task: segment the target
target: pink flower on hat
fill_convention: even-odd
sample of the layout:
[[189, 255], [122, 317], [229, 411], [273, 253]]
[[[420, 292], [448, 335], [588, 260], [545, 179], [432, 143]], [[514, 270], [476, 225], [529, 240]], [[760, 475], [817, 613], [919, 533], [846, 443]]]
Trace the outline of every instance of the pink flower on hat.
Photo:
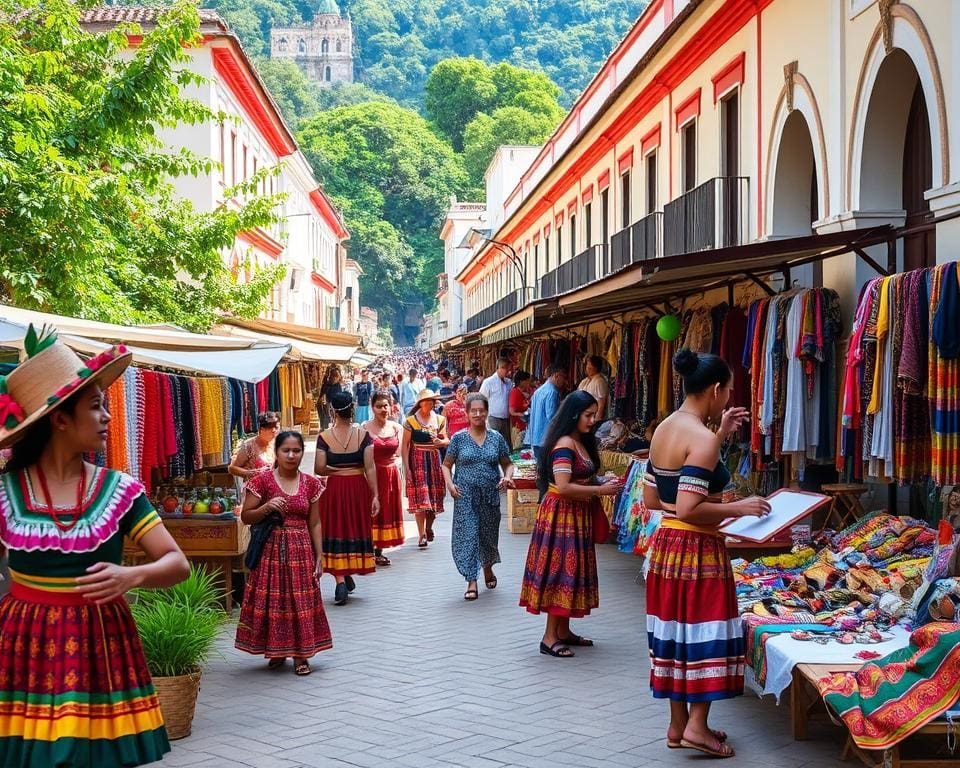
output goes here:
[[14, 427], [22, 422], [26, 417], [21, 405], [10, 395], [5, 393], [0, 395], [0, 424], [9, 429]]

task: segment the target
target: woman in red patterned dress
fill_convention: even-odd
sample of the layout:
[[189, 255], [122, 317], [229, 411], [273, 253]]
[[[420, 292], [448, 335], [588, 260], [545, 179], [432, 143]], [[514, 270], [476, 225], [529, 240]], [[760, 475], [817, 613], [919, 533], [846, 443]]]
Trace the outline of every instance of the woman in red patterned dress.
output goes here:
[[440, 451], [449, 445], [445, 418], [432, 410], [441, 397], [428, 389], [423, 389], [419, 395], [415, 405], [404, 422], [401, 455], [404, 465], [404, 478], [410, 511], [415, 515], [419, 533], [418, 548], [425, 549], [434, 538], [433, 524], [437, 515], [442, 513], [446, 488], [441, 468]]
[[402, 507], [403, 492], [400, 471], [400, 452], [402, 427], [390, 419], [392, 399], [388, 390], [378, 390], [373, 396], [371, 402], [373, 418], [362, 425], [373, 440], [374, 458], [377, 474], [377, 484], [380, 502], [380, 512], [373, 522], [373, 535], [375, 560], [376, 566], [388, 566], [392, 563], [383, 553], [383, 549], [401, 546], [404, 542]]
[[240, 650], [267, 657], [270, 669], [282, 667], [288, 655], [294, 658], [296, 675], [310, 675], [309, 657], [332, 646], [332, 637], [322, 603], [319, 582], [322, 571], [322, 536], [319, 512], [319, 500], [322, 493], [321, 480], [298, 470], [305, 450], [300, 432], [286, 431], [278, 434], [275, 445], [276, 461], [275, 469], [257, 474], [247, 484], [241, 519], [246, 524], [258, 523], [274, 511], [283, 516], [283, 524], [273, 529], [264, 546], [260, 560], [249, 574], [234, 645]]
[[594, 514], [604, 514], [599, 508], [599, 496], [616, 495], [622, 487], [621, 481], [599, 482], [596, 475], [600, 467], [599, 450], [592, 430], [597, 418], [598, 403], [590, 393], [580, 390], [568, 395], [548, 427], [538, 472], [549, 479], [549, 490], [540, 504], [527, 555], [519, 604], [533, 614], [547, 613], [546, 625], [540, 648], [542, 654], [565, 658], [575, 656], [570, 646], [593, 646], [592, 641], [572, 633], [569, 625], [570, 619], [583, 617], [600, 604], [594, 536]]

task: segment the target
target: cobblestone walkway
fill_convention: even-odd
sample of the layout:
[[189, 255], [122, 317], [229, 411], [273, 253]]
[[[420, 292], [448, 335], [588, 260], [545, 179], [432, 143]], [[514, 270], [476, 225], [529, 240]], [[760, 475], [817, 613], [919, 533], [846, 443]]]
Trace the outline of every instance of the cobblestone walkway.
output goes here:
[[[693, 751], [666, 749], [667, 706], [648, 695], [643, 585], [635, 581], [637, 562], [609, 546], [600, 547], [601, 609], [575, 625], [575, 630], [598, 641], [594, 649], [578, 649], [576, 659], [553, 659], [537, 653], [543, 621], [517, 607], [519, 586], [528, 537], [501, 532], [500, 586], [471, 604], [462, 599], [464, 585], [453, 565], [449, 549], [450, 513], [438, 519], [436, 541], [425, 551], [417, 550], [414, 524], [408, 525], [408, 545], [389, 553], [394, 565], [362, 579], [346, 607], [332, 605], [333, 579], [324, 576], [323, 587], [335, 648], [316, 657], [312, 676], [296, 678], [289, 663], [283, 672], [269, 672], [263, 660], [234, 651], [229, 632], [204, 677], [193, 735], [176, 743], [164, 766], [284, 768], [382, 768], [391, 766], [480, 768], [578, 766], [694, 766], [703, 762]], [[786, 707], [749, 695], [716, 705], [713, 725], [727, 729], [739, 754], [728, 764], [748, 768], [776, 766], [828, 768], [844, 765], [837, 759], [841, 745], [836, 728], [811, 724], [811, 742], [792, 742]]]

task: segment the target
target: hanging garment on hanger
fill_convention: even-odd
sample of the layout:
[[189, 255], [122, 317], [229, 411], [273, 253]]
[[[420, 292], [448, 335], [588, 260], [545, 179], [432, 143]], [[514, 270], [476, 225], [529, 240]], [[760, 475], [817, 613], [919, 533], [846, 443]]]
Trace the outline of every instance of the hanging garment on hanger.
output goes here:
[[[928, 379], [930, 390], [929, 404], [931, 413], [932, 441], [931, 479], [938, 485], [960, 485], [960, 359], [943, 357], [940, 352], [941, 342], [947, 341], [936, 332], [931, 332], [928, 350]], [[931, 271], [929, 324], [932, 330], [937, 328], [937, 316], [946, 317], [941, 312], [941, 303], [944, 293], [951, 294], [955, 288], [955, 282], [958, 278], [956, 263], [935, 266]], [[948, 298], [945, 311], [950, 311], [952, 299]]]
[[927, 368], [929, 300], [927, 294], [928, 269], [911, 271], [903, 276], [903, 305], [902, 309], [903, 325], [901, 352], [897, 369], [898, 424], [894, 450], [894, 460], [898, 480], [903, 483], [921, 482], [929, 478], [931, 461], [930, 411], [927, 395]]

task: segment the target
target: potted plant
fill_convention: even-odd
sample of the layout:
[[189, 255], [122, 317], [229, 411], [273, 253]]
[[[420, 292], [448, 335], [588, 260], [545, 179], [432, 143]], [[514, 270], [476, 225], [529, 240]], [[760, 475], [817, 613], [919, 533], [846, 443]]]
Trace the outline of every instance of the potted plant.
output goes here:
[[201, 568], [192, 568], [188, 578], [175, 586], [159, 590], [134, 589], [131, 608], [139, 633], [147, 664], [158, 695], [169, 738], [173, 740], [190, 736], [203, 666], [211, 653], [219, 632], [227, 617], [220, 603], [224, 591], [216, 586], [216, 574]]

